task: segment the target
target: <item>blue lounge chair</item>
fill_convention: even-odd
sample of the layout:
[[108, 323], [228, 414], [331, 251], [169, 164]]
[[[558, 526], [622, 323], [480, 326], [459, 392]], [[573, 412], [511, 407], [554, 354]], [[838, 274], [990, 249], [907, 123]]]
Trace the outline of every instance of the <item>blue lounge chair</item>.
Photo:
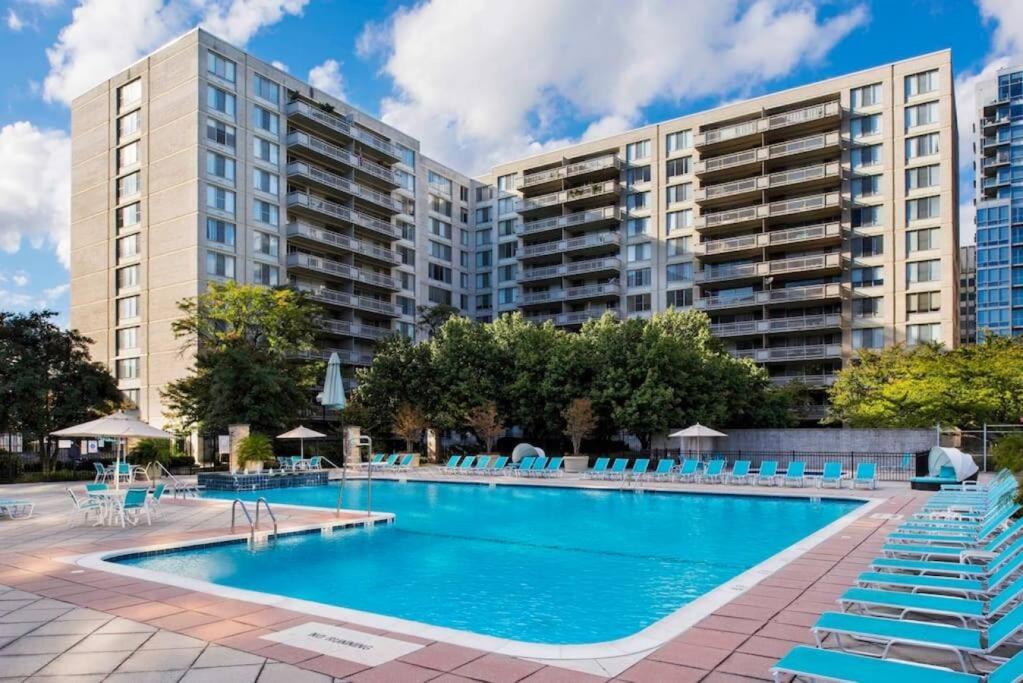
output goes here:
[[493, 464], [489, 469], [487, 473], [493, 475], [501, 475], [507, 472], [506, 466], [509, 459], [507, 456], [498, 456]]
[[695, 480], [699, 475], [699, 461], [692, 459], [684, 459], [679, 467], [677, 474], [677, 479], [680, 481], [690, 482]]
[[764, 484], [771, 485], [776, 485], [778, 476], [777, 470], [779, 462], [772, 460], [761, 462], [760, 466], [755, 479], [755, 484], [760, 485]]
[[541, 476], [546, 467], [549, 460], [546, 456], [539, 456], [534, 460], [532, 468], [525, 472], [526, 476], [535, 477]]
[[[886, 557], [918, 557], [924, 560], [935, 558], [945, 558], [955, 562], [965, 550], [961, 543], [948, 544], [936, 542], [901, 542], [897, 540], [883, 544], [882, 549]], [[987, 554], [999, 553], [1005, 548], [1015, 546], [1019, 548], [1018, 542], [1023, 541], [1023, 518], [1020, 518], [996, 536], [977, 548], [979, 552]], [[1017, 539], [1017, 543], [1012, 542]]]
[[[984, 677], [928, 665], [868, 656], [798, 645], [769, 670], [777, 683], [789, 678], [818, 681], [897, 681], [901, 683], [982, 683]], [[1014, 683], [1023, 673], [1023, 654], [1017, 654], [994, 671], [988, 679], [989, 683]]]
[[10, 519], [26, 519], [31, 517], [34, 511], [34, 503], [28, 500], [10, 499], [0, 499], [0, 517], [6, 516]]
[[876, 463], [858, 463], [856, 470], [855, 475], [852, 481], [852, 489], [862, 486], [864, 488], [876, 489], [877, 482]]
[[659, 460], [657, 466], [654, 471], [647, 474], [647, 478], [655, 480], [670, 480], [674, 473], [675, 462], [673, 458], [664, 458]]
[[805, 483], [805, 462], [801, 461], [790, 461], [786, 470], [782, 478], [782, 483], [786, 486], [796, 486], [803, 487]]
[[406, 472], [410, 471], [415, 455], [416, 454], [405, 454], [401, 456], [399, 463], [395, 467], [396, 471]]
[[540, 476], [551, 477], [562, 476], [561, 468], [563, 461], [563, 456], [557, 456], [550, 459], [545, 469], [540, 474]]
[[459, 465], [457, 470], [459, 474], [464, 474], [471, 473], [471, 469], [475, 461], [475, 456], [469, 455], [464, 457]]
[[611, 460], [607, 457], [600, 457], [595, 462], [594, 467], [584, 473], [584, 477], [589, 478], [601, 478], [607, 471], [608, 465]]
[[725, 480], [725, 467], [726, 461], [722, 459], [716, 459], [709, 462], [704, 472], [697, 477], [700, 482], [712, 482], [723, 483]]
[[845, 476], [841, 463], [837, 462], [825, 462], [822, 474], [818, 481], [818, 488], [822, 488], [833, 484], [837, 488], [842, 488], [842, 482]]
[[751, 463], [747, 460], [739, 460], [734, 463], [731, 471], [727, 476], [727, 483], [732, 484], [736, 483], [745, 484], [750, 483], [750, 469]]
[[630, 478], [634, 481], [638, 480], [644, 476], [647, 471], [649, 464], [649, 459], [643, 458], [635, 460], [631, 471], [628, 476]]
[[858, 584], [864, 587], [903, 588], [915, 591], [922, 590], [945, 594], [952, 594], [970, 598], [975, 597], [979, 599], [985, 595], [985, 583], [978, 578], [970, 579], [885, 572], [865, 572], [860, 574], [857, 580]]
[[471, 471], [472, 474], [485, 474], [490, 464], [491, 457], [487, 455], [478, 455], [476, 458], [476, 463], [474, 467]]
[[628, 463], [628, 458], [616, 458], [613, 463], [611, 468], [605, 478], [612, 479], [619, 478], [624, 480], [626, 476], [626, 471]]
[[363, 469], [369, 469], [367, 468], [375, 467], [381, 464], [386, 456], [382, 453], [378, 453], [373, 455], [370, 461], [363, 463], [359, 463], [359, 467]]
[[442, 473], [450, 473], [454, 472], [458, 467], [462, 456], [454, 455], [449, 457], [448, 461], [445, 464], [441, 470]]
[[513, 471], [516, 476], [524, 476], [531, 470], [533, 463], [536, 459], [536, 456], [524, 456]]

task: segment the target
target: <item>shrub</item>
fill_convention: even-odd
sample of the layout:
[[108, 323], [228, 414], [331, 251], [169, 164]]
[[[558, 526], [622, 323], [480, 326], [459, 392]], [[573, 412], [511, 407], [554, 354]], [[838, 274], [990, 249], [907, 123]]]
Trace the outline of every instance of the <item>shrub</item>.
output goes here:
[[1015, 433], [1007, 435], [998, 441], [994, 446], [992, 452], [998, 467], [1007, 469], [1017, 475], [1023, 473], [1023, 433]]
[[72, 470], [62, 469], [49, 472], [43, 472], [39, 471], [22, 473], [19, 477], [17, 481], [21, 483], [60, 482], [93, 480], [94, 472], [86, 470]]
[[165, 439], [141, 439], [134, 444], [129, 451], [128, 456], [128, 461], [134, 464], [148, 465], [149, 463], [158, 462], [166, 466], [170, 462], [172, 455], [172, 445], [170, 441]]
[[16, 454], [0, 454], [0, 482], [7, 483], [16, 482], [24, 470], [24, 464], [20, 456]]
[[243, 466], [250, 462], [271, 462], [275, 460], [271, 443], [269, 438], [263, 434], [253, 433], [241, 440], [238, 449], [238, 465]]
[[172, 455], [167, 466], [170, 468], [177, 468], [192, 467], [196, 465], [195, 460], [192, 456], [186, 455]]

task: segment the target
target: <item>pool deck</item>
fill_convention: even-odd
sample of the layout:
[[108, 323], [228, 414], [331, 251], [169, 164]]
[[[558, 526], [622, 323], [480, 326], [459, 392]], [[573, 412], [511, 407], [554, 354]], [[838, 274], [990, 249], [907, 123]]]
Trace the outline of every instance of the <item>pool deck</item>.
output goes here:
[[[836, 609], [836, 599], [879, 552], [886, 534], [930, 494], [910, 490], [908, 483], [881, 483], [876, 491], [757, 487], [756, 494], [874, 498], [877, 506], [751, 586], [663, 645], [631, 657], [550, 664], [363, 626], [92, 569], [82, 569], [69, 558], [102, 551], [187, 542], [230, 534], [230, 507], [222, 501], [174, 501], [164, 497], [163, 517], [149, 526], [113, 528], [66, 525], [69, 502], [62, 484], [0, 486], [0, 497], [35, 500], [37, 514], [29, 520], [0, 521], [0, 680], [54, 681], [70, 675], [81, 681], [327, 681], [436, 682], [477, 681], [496, 683], [559, 681], [745, 681], [770, 679], [768, 669], [795, 644], [814, 643], [808, 628], [821, 612]], [[422, 646], [415, 651], [375, 666], [265, 639], [311, 621]], [[334, 512], [274, 505], [281, 531], [338, 523]], [[750, 487], [647, 483], [642, 488], [652, 490], [751, 493]], [[570, 476], [538, 482], [501, 478], [501, 483], [619, 488], [619, 483], [585, 481]], [[488, 482], [488, 477], [430, 477], [425, 470], [401, 478]], [[342, 522], [357, 522], [365, 516], [344, 512]]]

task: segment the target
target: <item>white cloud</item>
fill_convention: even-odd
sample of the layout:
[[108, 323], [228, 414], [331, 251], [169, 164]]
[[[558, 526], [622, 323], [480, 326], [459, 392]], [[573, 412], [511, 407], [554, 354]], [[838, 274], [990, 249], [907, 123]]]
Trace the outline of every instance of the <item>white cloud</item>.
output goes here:
[[29, 281], [29, 277], [25, 271], [18, 271], [11, 276], [11, 280], [15, 285], [19, 287], [23, 287], [27, 285]]
[[290, 71], [288, 65], [278, 60], [271, 61], [272, 66], [286, 73]]
[[36, 248], [47, 246], [54, 248], [61, 263], [65, 268], [69, 265], [70, 143], [68, 136], [62, 131], [37, 129], [32, 123], [23, 121], [3, 126], [0, 130], [0, 159], [5, 160], [0, 166], [0, 250], [15, 254], [25, 242]]
[[[33, 292], [22, 290], [10, 290], [0, 287], [0, 297], [4, 302], [4, 309], [15, 311], [24, 311], [46, 309], [51, 308], [59, 299], [67, 294], [70, 288], [70, 284], [64, 284], [46, 288], [39, 292]], [[0, 285], [4, 280], [0, 279]]]
[[[309, 0], [82, 0], [72, 13], [72, 21], [60, 31], [57, 41], [47, 52], [50, 68], [43, 84], [44, 97], [49, 101], [69, 102], [75, 97], [196, 24], [201, 24], [213, 33], [235, 44], [243, 45], [263, 27], [276, 23], [286, 16], [301, 13]], [[117, 39], [111, 40], [110, 26], [118, 26]]]
[[[395, 93], [380, 104], [384, 120], [420, 138], [428, 151], [452, 165], [481, 172], [498, 160], [542, 150], [559, 131], [557, 122], [567, 117], [593, 122], [586, 134], [589, 139], [639, 124], [642, 109], [655, 101], [744, 94], [803, 65], [824, 58], [834, 45], [869, 18], [862, 5], [820, 20], [812, 3], [795, 0], [721, 0], [717, 2], [660, 0], [624, 7], [617, 2], [585, 0], [522, 0], [516, 3], [480, 3], [473, 0], [431, 0], [397, 11], [385, 25], [368, 25], [356, 43], [358, 55], [385, 55], [384, 72], [394, 80]], [[679, 26], [684, 26], [685, 39], [680, 39]]]
[[22, 30], [25, 25], [23, 20], [18, 15], [13, 8], [9, 8], [6, 19], [7, 26], [11, 31], [18, 32]]
[[345, 100], [344, 85], [343, 78], [340, 70], [341, 66], [339, 62], [333, 59], [327, 59], [327, 60], [311, 69], [308, 74], [308, 82], [314, 87], [341, 100]]

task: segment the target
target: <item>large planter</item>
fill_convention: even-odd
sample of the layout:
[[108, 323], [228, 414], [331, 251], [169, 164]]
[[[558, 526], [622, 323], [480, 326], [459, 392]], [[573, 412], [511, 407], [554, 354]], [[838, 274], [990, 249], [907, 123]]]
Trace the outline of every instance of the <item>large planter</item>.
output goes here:
[[264, 462], [260, 460], [261, 461], [249, 461], [245, 463], [245, 472], [249, 474], [253, 474], [262, 472], [264, 466]]
[[564, 456], [563, 463], [564, 471], [570, 473], [577, 473], [584, 472], [588, 469], [589, 457], [587, 456]]

